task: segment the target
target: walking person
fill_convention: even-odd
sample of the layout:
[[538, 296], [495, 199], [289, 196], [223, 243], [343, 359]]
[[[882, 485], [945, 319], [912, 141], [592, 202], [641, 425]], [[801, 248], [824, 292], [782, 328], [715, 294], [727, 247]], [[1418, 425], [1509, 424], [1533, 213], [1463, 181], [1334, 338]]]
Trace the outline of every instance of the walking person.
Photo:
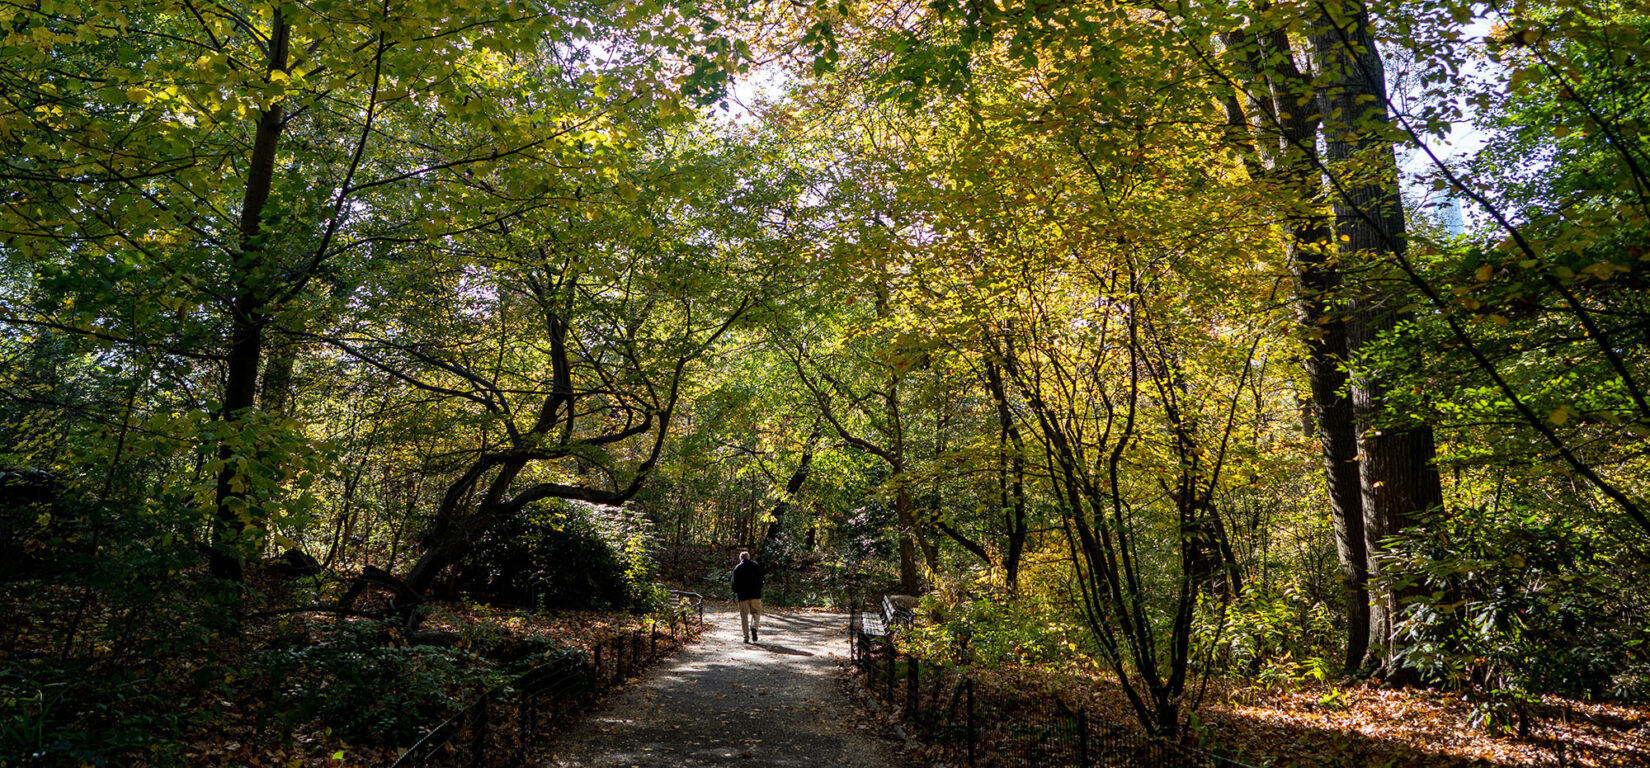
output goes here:
[[749, 551], [739, 553], [739, 563], [732, 569], [731, 586], [738, 604], [744, 642], [757, 642], [759, 624], [762, 614], [763, 570], [759, 563], [753, 560]]

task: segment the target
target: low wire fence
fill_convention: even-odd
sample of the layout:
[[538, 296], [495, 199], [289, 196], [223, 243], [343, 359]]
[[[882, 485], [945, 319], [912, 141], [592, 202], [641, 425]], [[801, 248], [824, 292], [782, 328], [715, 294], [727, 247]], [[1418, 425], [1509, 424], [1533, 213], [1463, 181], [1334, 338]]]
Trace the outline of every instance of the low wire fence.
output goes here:
[[979, 686], [966, 669], [903, 653], [897, 645], [898, 622], [891, 622], [885, 613], [863, 611], [852, 605], [849, 626], [850, 656], [870, 693], [895, 712], [913, 739], [947, 748], [971, 765], [1102, 766], [1129, 768], [1253, 768], [1248, 764], [1220, 755], [1146, 735], [1127, 725], [1106, 721], [1056, 699], [989, 690]]
[[491, 689], [429, 732], [398, 758], [389, 768], [505, 767], [525, 765], [545, 736], [567, 723], [603, 691], [644, 670], [649, 664], [679, 649], [703, 629], [703, 598], [698, 593], [670, 592], [678, 603], [665, 620], [653, 622], [650, 626], [601, 638], [588, 653], [555, 653], [521, 675]]

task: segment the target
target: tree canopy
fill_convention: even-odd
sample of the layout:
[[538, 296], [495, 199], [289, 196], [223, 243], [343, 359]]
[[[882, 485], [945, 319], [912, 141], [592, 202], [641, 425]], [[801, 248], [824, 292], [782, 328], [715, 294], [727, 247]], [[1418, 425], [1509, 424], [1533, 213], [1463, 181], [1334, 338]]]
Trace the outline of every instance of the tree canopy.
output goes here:
[[[1543, 694], [1638, 701], [1650, 694], [1643, 622], [1650, 515], [1650, 74], [1650, 16], [1634, 4], [1604, 1], [1323, 0], [1318, 2], [793, 2], [606, 0], [39, 2], [0, 4], [0, 616], [18, 632], [0, 679], [7, 749], [68, 761], [116, 760], [147, 748], [180, 763], [181, 721], [130, 743], [98, 723], [92, 694], [139, 656], [191, 657], [285, 609], [355, 612], [364, 589], [390, 593], [382, 620], [414, 632], [441, 598], [572, 604], [566, 560], [588, 550], [605, 608], [650, 610], [656, 577], [702, 585], [705, 558], [752, 547], [793, 602], [922, 593], [934, 618], [924, 641], [966, 663], [1065, 661], [1109, 675], [1142, 728], [1168, 738], [1195, 732], [1207, 680], [1255, 675], [1467, 690], [1484, 729], [1507, 732]], [[268, 580], [282, 556], [332, 575], [294, 592]]]

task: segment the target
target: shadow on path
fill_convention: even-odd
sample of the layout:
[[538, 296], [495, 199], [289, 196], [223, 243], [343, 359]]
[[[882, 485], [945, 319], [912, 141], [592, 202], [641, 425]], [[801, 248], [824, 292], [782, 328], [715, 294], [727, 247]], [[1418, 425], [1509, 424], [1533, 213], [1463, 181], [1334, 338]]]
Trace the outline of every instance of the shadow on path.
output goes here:
[[573, 728], [553, 751], [546, 768], [607, 768], [744, 765], [757, 766], [842, 766], [846, 768], [892, 768], [900, 764], [896, 744], [855, 723], [834, 668], [847, 650], [845, 614], [767, 613], [760, 626], [761, 643], [741, 642], [737, 613], [727, 606], [707, 605], [706, 620], [711, 624], [702, 640], [645, 673], [642, 679]]

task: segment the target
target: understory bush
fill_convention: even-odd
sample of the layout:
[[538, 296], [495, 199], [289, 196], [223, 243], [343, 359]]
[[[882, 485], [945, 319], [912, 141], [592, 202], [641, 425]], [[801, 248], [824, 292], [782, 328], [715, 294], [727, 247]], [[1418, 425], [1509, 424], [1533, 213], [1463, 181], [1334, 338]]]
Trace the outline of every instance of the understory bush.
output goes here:
[[454, 712], [497, 681], [486, 663], [469, 651], [429, 646], [391, 645], [387, 627], [367, 622], [358, 622], [346, 626], [324, 643], [272, 648], [257, 653], [252, 666], [261, 676], [273, 715], [287, 729], [315, 720], [351, 741], [405, 746], [420, 737], [428, 728]]
[[92, 499], [35, 474], [32, 487], [19, 487], [17, 472], [0, 476], [0, 591], [0, 765], [123, 765], [139, 754], [152, 766], [181, 763], [184, 739], [190, 731], [212, 727], [218, 714], [197, 704], [219, 690], [193, 680], [201, 671], [222, 669], [214, 643], [229, 622], [231, 586], [190, 569], [200, 558], [190, 528], [153, 514], [145, 506]]
[[1650, 634], [1642, 619], [1650, 609], [1650, 596], [1641, 580], [1619, 566], [1630, 559], [1615, 551], [1617, 539], [1577, 524], [1574, 517], [1541, 510], [1464, 508], [1433, 517], [1393, 542], [1392, 588], [1407, 596], [1400, 623], [1402, 661], [1434, 683], [1465, 690], [1476, 703], [1474, 718], [1482, 728], [1495, 732], [1509, 731], [1526, 705], [1545, 692], [1589, 698], [1645, 699], [1650, 660], [1645, 653]]
[[1071, 619], [1030, 593], [1015, 598], [1004, 586], [998, 573], [974, 571], [956, 577], [937, 580], [936, 589], [923, 597], [922, 618], [907, 634], [908, 641], [919, 655], [976, 665], [1070, 662], [1087, 637]]
[[621, 510], [606, 510], [565, 502], [534, 505], [488, 533], [457, 571], [457, 587], [479, 600], [536, 608], [645, 611], [662, 603], [663, 596], [654, 584], [657, 569], [651, 525], [644, 518]]
[[1297, 582], [1288, 582], [1280, 585], [1252, 584], [1225, 613], [1223, 627], [1216, 624], [1217, 614], [1200, 616], [1208, 626], [1200, 627], [1199, 635], [1207, 639], [1221, 637], [1217, 665], [1231, 669], [1269, 687], [1281, 687], [1308, 680], [1325, 681], [1335, 667], [1342, 631], [1337, 612]]

